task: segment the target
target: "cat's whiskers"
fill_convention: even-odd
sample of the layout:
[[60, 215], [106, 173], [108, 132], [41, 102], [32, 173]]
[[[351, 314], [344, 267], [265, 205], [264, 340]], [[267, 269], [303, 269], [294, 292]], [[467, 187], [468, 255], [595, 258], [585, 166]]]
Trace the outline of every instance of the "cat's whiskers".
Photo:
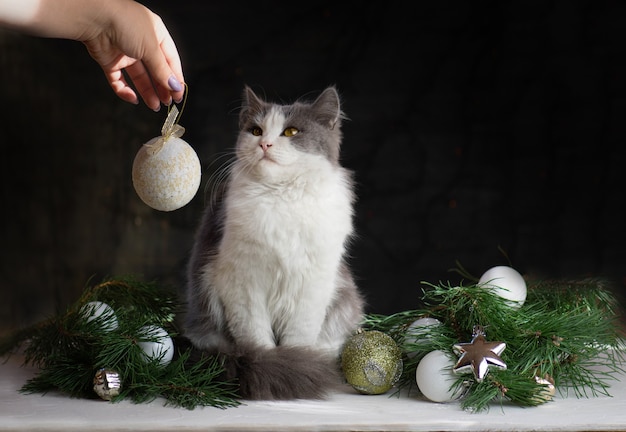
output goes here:
[[214, 165], [219, 161], [221, 161], [225, 158], [229, 158], [222, 162], [220, 166], [213, 171], [206, 183], [204, 191], [205, 199], [208, 197], [208, 205], [213, 206], [216, 200], [218, 191], [219, 191], [221, 185], [226, 182], [232, 170], [232, 167], [236, 161], [236, 157], [234, 152], [224, 152], [211, 162], [210, 166]]

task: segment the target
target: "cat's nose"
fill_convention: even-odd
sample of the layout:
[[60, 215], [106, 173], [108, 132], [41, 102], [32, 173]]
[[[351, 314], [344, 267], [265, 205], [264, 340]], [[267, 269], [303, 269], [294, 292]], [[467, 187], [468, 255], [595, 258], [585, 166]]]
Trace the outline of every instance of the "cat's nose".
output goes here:
[[272, 147], [272, 143], [264, 141], [261, 141], [259, 145], [263, 150], [265, 153], [268, 149], [268, 148]]

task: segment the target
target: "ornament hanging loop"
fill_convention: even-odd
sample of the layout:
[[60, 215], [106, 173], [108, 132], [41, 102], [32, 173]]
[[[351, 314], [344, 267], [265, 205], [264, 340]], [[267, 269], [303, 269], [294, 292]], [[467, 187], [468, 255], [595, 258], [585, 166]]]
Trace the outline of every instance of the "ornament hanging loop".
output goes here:
[[473, 328], [472, 333], [472, 337], [475, 338], [475, 337], [480, 335], [482, 336], [486, 336], [485, 328], [481, 325], [474, 325]]
[[185, 128], [178, 124], [186, 103], [188, 94], [188, 87], [185, 83], [185, 92], [182, 106], [180, 112], [175, 104], [171, 104], [168, 108], [168, 114], [161, 129], [161, 136], [155, 142], [143, 144], [148, 148], [149, 155], [155, 155], [162, 149], [167, 140], [173, 137], [180, 137], [185, 133]]

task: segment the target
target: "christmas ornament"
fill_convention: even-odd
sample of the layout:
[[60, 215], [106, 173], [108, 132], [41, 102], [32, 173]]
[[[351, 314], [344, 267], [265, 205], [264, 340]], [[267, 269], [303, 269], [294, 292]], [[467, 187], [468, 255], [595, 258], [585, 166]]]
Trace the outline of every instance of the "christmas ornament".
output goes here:
[[98, 301], [93, 301], [87, 303], [81, 307], [80, 314], [85, 318], [87, 322], [91, 322], [95, 320], [100, 320], [102, 323], [101, 329], [107, 332], [116, 330], [118, 327], [118, 321], [112, 308], [105, 303]]
[[189, 203], [196, 193], [200, 185], [201, 175], [201, 167], [197, 155], [191, 146], [180, 138], [184, 132], [184, 128], [176, 123], [179, 111], [173, 105], [161, 130], [161, 136], [152, 139], [141, 147], [134, 160], [132, 170], [132, 179], [135, 190], [144, 203], [157, 210], [164, 211], [170, 211], [178, 209]]
[[388, 335], [382, 332], [374, 331], [361, 331], [350, 338], [345, 345], [341, 357], [341, 364], [346, 380], [354, 389], [363, 394], [381, 394], [387, 392], [398, 380], [403, 369], [402, 352], [393, 339]]
[[440, 350], [436, 350], [428, 353], [421, 359], [417, 367], [415, 377], [418, 388], [425, 397], [434, 402], [438, 402], [442, 403], [454, 401], [462, 396], [464, 392], [463, 386], [455, 387], [454, 385], [457, 379], [452, 372], [452, 368], [454, 363], [446, 352]]
[[508, 367], [499, 356], [505, 348], [506, 344], [502, 342], [487, 342], [485, 338], [485, 334], [481, 326], [475, 326], [473, 333], [473, 340], [469, 343], [460, 343], [453, 346], [454, 351], [461, 355], [453, 369], [453, 371], [460, 374], [471, 370], [478, 382], [482, 382], [486, 375], [490, 366], [506, 369]]
[[166, 331], [162, 328], [157, 326], [143, 326], [139, 333], [145, 335], [145, 339], [137, 343], [137, 344], [142, 350], [147, 360], [152, 360], [157, 359], [162, 366], [168, 365], [172, 360], [174, 352], [174, 347], [172, 339]]
[[93, 389], [95, 392], [101, 399], [109, 401], [120, 394], [122, 384], [120, 375], [117, 371], [110, 369], [102, 368], [97, 371], [94, 377], [93, 384]]
[[496, 266], [486, 271], [480, 278], [478, 284], [492, 289], [495, 294], [506, 300], [509, 305], [513, 308], [518, 309], [524, 304], [527, 296], [527, 287], [524, 279], [519, 272], [512, 268], [507, 266]]
[[[440, 321], [434, 318], [424, 317], [416, 320], [410, 324], [406, 331], [407, 339], [406, 337], [406, 342], [418, 345], [424, 345], [428, 343], [432, 336], [429, 332], [435, 327], [442, 325]], [[417, 351], [412, 351], [407, 353], [408, 358], [412, 358], [417, 355]]]
[[554, 384], [554, 380], [547, 374], [542, 378], [536, 375], [534, 378], [537, 383], [543, 386], [541, 390], [537, 393], [533, 400], [540, 404], [552, 400], [556, 392], [556, 388]]

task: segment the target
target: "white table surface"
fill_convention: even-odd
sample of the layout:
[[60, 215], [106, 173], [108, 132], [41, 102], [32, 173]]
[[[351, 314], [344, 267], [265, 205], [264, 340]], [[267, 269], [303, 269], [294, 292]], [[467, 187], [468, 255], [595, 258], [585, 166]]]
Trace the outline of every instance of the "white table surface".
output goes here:
[[432, 403], [417, 396], [359, 395], [349, 387], [323, 401], [254, 401], [238, 407], [225, 409], [206, 407], [191, 410], [163, 406], [163, 399], [144, 404], [137, 404], [127, 401], [115, 404], [99, 400], [74, 399], [56, 393], [25, 395], [17, 391], [36, 371], [32, 368], [22, 366], [22, 358], [15, 356], [0, 366], [0, 430], [49, 431], [122, 431], [126, 430], [167, 431], [416, 431], [626, 431], [626, 376], [622, 375], [612, 382], [610, 390], [612, 397], [605, 396], [582, 398], [557, 396], [553, 401], [534, 408], [493, 405], [488, 412], [470, 413], [462, 410], [458, 402], [443, 404]]

